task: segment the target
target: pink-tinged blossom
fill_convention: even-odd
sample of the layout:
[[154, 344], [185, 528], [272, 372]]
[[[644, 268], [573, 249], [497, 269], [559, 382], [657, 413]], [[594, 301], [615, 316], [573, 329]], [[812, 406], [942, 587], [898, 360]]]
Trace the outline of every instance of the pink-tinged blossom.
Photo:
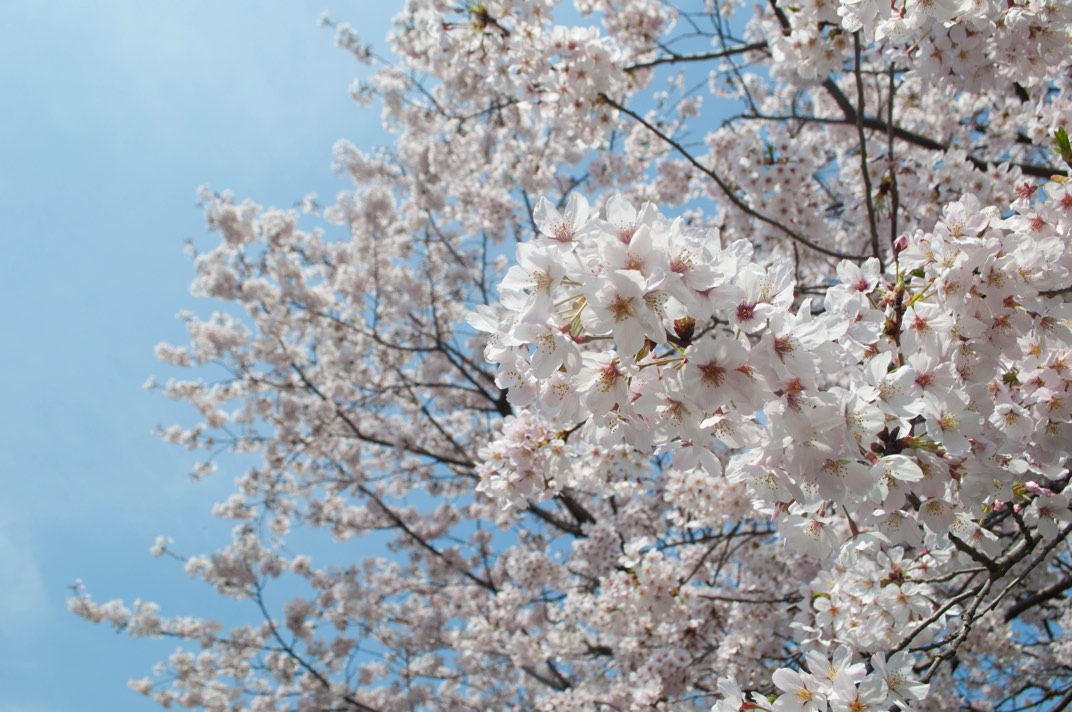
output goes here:
[[638, 395], [633, 404], [635, 411], [650, 419], [656, 440], [660, 442], [668, 442], [678, 438], [691, 442], [698, 442], [705, 439], [707, 428], [706, 421], [702, 421], [693, 410], [693, 406], [681, 382], [679, 372], [673, 372], [658, 380], [645, 381], [638, 388], [634, 384], [633, 389]]
[[872, 483], [868, 466], [857, 460], [843, 459], [827, 459], [813, 476], [822, 497], [829, 500], [842, 501], [847, 493], [858, 496], [865, 495], [871, 489]]
[[500, 292], [514, 291], [521, 294], [525, 305], [519, 316], [519, 321], [525, 321], [532, 317], [543, 319], [551, 314], [551, 298], [565, 272], [560, 257], [546, 248], [529, 243], [522, 243], [517, 246], [517, 264], [510, 268], [499, 285]]
[[936, 398], [941, 398], [958, 385], [952, 364], [943, 358], [939, 353], [931, 352], [917, 352], [908, 357], [907, 364], [915, 371], [913, 396], [918, 399], [924, 394], [933, 394]]
[[[936, 233], [956, 241], [960, 241], [978, 236], [986, 227], [989, 221], [988, 217], [983, 213], [978, 199], [973, 194], [966, 194], [959, 201], [946, 205], [943, 209], [943, 214], [935, 229]], [[926, 3], [917, 2], [915, 6], [934, 5], [939, 3], [935, 0], [930, 0]]]
[[604, 279], [590, 279], [585, 291], [587, 304], [582, 316], [582, 322], [590, 332], [596, 335], [610, 334], [628, 358], [639, 353], [648, 337], [659, 344], [665, 340], [664, 330], [657, 314], [647, 300], [648, 290], [644, 278], [636, 272], [615, 270], [606, 274]]
[[814, 388], [822, 366], [837, 360], [839, 352], [830, 342], [829, 318], [811, 318], [811, 300], [805, 300], [796, 313], [776, 312], [769, 321], [768, 328], [757, 350], [765, 355], [763, 361], [774, 366], [764, 374], [770, 382], [787, 381], [798, 381], [808, 388]]
[[735, 252], [722, 249], [718, 230], [701, 231], [685, 227], [684, 222], [679, 219], [672, 223], [669, 230], [659, 232], [656, 237], [668, 259], [667, 266], [668, 270], [662, 288], [681, 303], [694, 319], [704, 319], [710, 316], [714, 310], [730, 308], [740, 297], [740, 289], [729, 282], [736, 271], [737, 257]]
[[731, 338], [724, 337], [719, 339], [707, 341], [697, 346], [690, 346], [686, 351], [686, 363], [683, 375], [683, 384], [691, 400], [704, 412], [713, 413], [737, 399], [743, 403], [751, 402], [750, 390], [758, 387], [755, 377], [750, 373], [747, 364], [748, 352], [741, 342]]
[[805, 656], [810, 673], [828, 685], [837, 685], [839, 681], [853, 686], [863, 680], [866, 674], [866, 666], [860, 662], [855, 662], [855, 656], [852, 650], [846, 646], [840, 646], [834, 650], [832, 657], [828, 657], [816, 651], [808, 651]]
[[773, 673], [772, 680], [781, 692], [772, 707], [773, 712], [826, 712], [826, 697], [817, 681], [809, 674], [800, 672], [786, 668], [780, 668]]
[[1035, 498], [1025, 510], [1023, 516], [1026, 524], [1037, 527], [1039, 535], [1048, 541], [1056, 538], [1061, 528], [1065, 528], [1072, 519], [1072, 512], [1069, 508], [1069, 500], [1067, 495], [1061, 494], [1045, 493]]
[[[230, 449], [251, 465], [213, 511], [236, 527], [217, 551], [188, 558], [187, 570], [221, 595], [254, 603], [254, 625], [228, 628], [209, 620], [164, 617], [153, 604], [96, 603], [76, 587], [72, 611], [135, 636], [169, 636], [190, 645], [134, 687], [164, 706], [216, 709], [701, 709], [942, 709], [998, 699], [1028, 679], [1055, 701], [1068, 686], [1069, 599], [1059, 595], [1068, 524], [1068, 457], [1072, 442], [1072, 194], [1054, 138], [1072, 114], [1069, 2], [968, 0], [707, 5], [749, 44], [724, 36], [696, 55], [693, 20], [662, 0], [492, 0], [460, 3], [410, 0], [394, 25], [390, 64], [369, 64], [353, 95], [382, 109], [394, 145], [369, 154], [340, 143], [336, 164], [352, 182], [332, 204], [305, 216], [206, 191], [199, 195], [218, 244], [203, 253], [191, 246], [196, 294], [213, 298], [220, 316], [183, 315], [190, 342], [158, 352], [178, 370], [216, 363], [220, 375], [174, 376], [159, 390], [194, 407], [196, 423], [162, 428], [164, 439], [205, 454], [202, 476]], [[376, 539], [388, 553], [318, 565], [291, 550], [295, 523], [343, 541]], [[837, 118], [845, 106], [894, 126], [860, 133]], [[369, 62], [368, 46], [338, 24], [341, 45]], [[713, 121], [719, 100], [740, 103], [731, 122]], [[709, 74], [709, 83], [688, 83], [684, 66]]]
[[882, 653], [876, 653], [871, 656], [872, 667], [876, 676], [880, 677], [895, 700], [896, 704], [903, 709], [910, 709], [914, 704], [923, 700], [926, 696], [929, 689], [929, 685], [916, 681], [917, 676], [913, 670], [914, 661], [910, 655], [904, 651], [899, 651], [888, 658]]
[[770, 710], [769, 703], [762, 695], [757, 692], [746, 695], [741, 689], [740, 685], [733, 676], [725, 676], [718, 679], [718, 690], [723, 699], [717, 703], [711, 708], [711, 712], [742, 712], [748, 710]]
[[584, 366], [576, 379], [577, 391], [583, 395], [583, 403], [593, 414], [605, 414], [615, 407], [626, 404], [630, 399], [627, 383], [627, 377], [617, 353], [611, 352], [601, 352], [597, 353], [585, 352], [582, 357]]
[[875, 290], [881, 279], [881, 273], [879, 261], [875, 258], [870, 258], [860, 265], [846, 260], [839, 263], [836, 269], [837, 276], [844, 287], [852, 291], [867, 295]]
[[577, 420], [581, 405], [580, 394], [573, 379], [561, 371], [554, 371], [539, 382], [539, 398], [540, 408], [557, 422], [566, 423], [572, 423]]
[[571, 245], [583, 231], [590, 217], [588, 200], [581, 194], [575, 192], [570, 194], [565, 207], [561, 213], [547, 198], [541, 198], [534, 209], [533, 218], [541, 234], [554, 243], [562, 245]]
[[779, 443], [784, 450], [785, 466], [790, 472], [799, 473], [802, 479], [813, 480], [829, 460], [837, 459], [842, 451], [844, 440], [844, 420], [836, 404], [828, 393], [810, 397], [798, 394], [796, 402], [784, 400], [769, 405], [764, 411], [772, 424], [771, 430], [772, 442]]
[[864, 374], [868, 384], [875, 389], [859, 389], [862, 396], [868, 399], [877, 397], [875, 404], [890, 416], [906, 420], [918, 414], [923, 406], [912, 394], [916, 373], [911, 367], [905, 366], [891, 368], [892, 356], [888, 351], [872, 358], [865, 367]]
[[982, 419], [979, 414], [968, 410], [968, 398], [959, 392], [951, 392], [941, 401], [931, 397], [924, 398], [922, 413], [925, 419], [928, 435], [951, 455], [963, 455], [969, 452], [971, 448], [969, 438], [981, 432]]
[[560, 490], [564, 483], [555, 475], [567, 467], [572, 453], [566, 442], [557, 437], [544, 421], [524, 412], [518, 417], [509, 416], [504, 421], [500, 437], [478, 453], [482, 463], [477, 473], [481, 480], [475, 490], [498, 500], [507, 508], [540, 501]]
[[710, 428], [713, 435], [723, 444], [733, 449], [745, 449], [759, 446], [765, 437], [765, 433], [757, 424], [751, 416], [743, 414], [737, 411], [730, 411], [717, 414], [703, 421], [700, 425], [705, 429]]
[[866, 452], [877, 435], [884, 428], [886, 420], [881, 410], [875, 405], [867, 401], [864, 396], [859, 393], [846, 391], [842, 389], [832, 389], [833, 393], [838, 396], [846, 427], [846, 435]]
[[820, 559], [825, 559], [834, 553], [839, 543], [839, 538], [835, 530], [833, 518], [824, 516], [815, 511], [815, 506], [807, 508], [801, 508], [799, 512], [790, 512], [779, 524], [779, 530], [785, 540], [796, 549]]
[[830, 698], [830, 706], [831, 712], [886, 712], [888, 695], [886, 684], [883, 678], [873, 675], [869, 675], [859, 682], [854, 684], [850, 678], [843, 676], [834, 681], [833, 692]]
[[512, 334], [519, 342], [530, 344], [534, 347], [529, 359], [533, 377], [543, 380], [560, 368], [571, 374], [576, 373], [581, 365], [581, 354], [573, 340], [559, 328], [551, 324], [531, 324], [521, 323], [514, 327]]
[[869, 304], [867, 295], [854, 290], [840, 289], [835, 285], [827, 294], [824, 300], [825, 308], [833, 316], [828, 326], [831, 331], [831, 337], [840, 341], [842, 345], [856, 353], [863, 354], [864, 348], [876, 343], [882, 334], [885, 318], [883, 313]]
[[920, 505], [919, 512], [920, 521], [933, 532], [940, 535], [946, 533], [955, 519], [955, 511], [949, 502], [937, 498], [927, 500]]
[[895, 544], [904, 544], [910, 546], [919, 546], [922, 541], [923, 533], [918, 523], [911, 517], [899, 511], [894, 511], [879, 517], [877, 522], [878, 530]]
[[528, 354], [517, 351], [512, 351], [503, 355], [499, 361], [499, 367], [496, 373], [495, 383], [500, 388], [507, 390], [509, 402], [519, 406], [528, 405], [536, 395], [536, 382], [531, 373], [531, 366]]
[[615, 236], [621, 244], [629, 245], [638, 229], [643, 226], [654, 227], [662, 218], [653, 204], [649, 202], [643, 203], [639, 211], [620, 194], [613, 194], [607, 201], [605, 205], [605, 231]]
[[871, 478], [874, 485], [871, 491], [871, 498], [876, 504], [881, 505], [888, 509], [900, 509], [904, 504], [906, 483], [916, 482], [923, 479], [923, 474], [918, 464], [910, 458], [904, 455], [896, 454], [882, 457], [871, 467]]
[[637, 229], [628, 243], [604, 240], [599, 243], [598, 251], [600, 271], [612, 271], [617, 270], [637, 273], [643, 278], [646, 288], [651, 289], [659, 287], [664, 280], [668, 267], [666, 254], [654, 243], [652, 231], [648, 226], [644, 225]]
[[766, 270], [755, 266], [740, 272], [736, 284], [744, 293], [730, 315], [732, 324], [749, 333], [755, 332], [765, 324], [766, 320], [777, 308], [786, 306], [791, 300], [793, 284], [792, 266], [780, 261]]
[[919, 303], [909, 307], [905, 312], [902, 323], [901, 343], [908, 353], [913, 353], [921, 350], [930, 355], [938, 356], [941, 352], [944, 340], [948, 338], [948, 334], [954, 324], [952, 318], [936, 305], [923, 303]]

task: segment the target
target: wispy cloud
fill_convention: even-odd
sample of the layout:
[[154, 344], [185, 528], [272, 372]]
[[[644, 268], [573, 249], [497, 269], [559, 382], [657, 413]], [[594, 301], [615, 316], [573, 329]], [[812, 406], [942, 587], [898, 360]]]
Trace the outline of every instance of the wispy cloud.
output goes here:
[[0, 508], [0, 592], [0, 633], [6, 637], [26, 628], [39, 620], [46, 610], [45, 590], [39, 567], [29, 537], [20, 531], [16, 520], [7, 509]]

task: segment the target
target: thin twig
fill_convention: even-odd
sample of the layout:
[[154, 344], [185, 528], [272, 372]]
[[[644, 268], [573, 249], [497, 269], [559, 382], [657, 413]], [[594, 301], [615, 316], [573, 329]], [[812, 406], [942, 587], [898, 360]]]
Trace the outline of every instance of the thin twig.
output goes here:
[[[899, 194], [894, 153], [894, 136], [892, 132], [887, 132], [887, 159], [889, 166], [890, 184], [889, 188], [891, 205], [890, 216], [891, 225], [890, 242], [892, 247], [898, 236], [898, 226]], [[887, 126], [893, 126], [894, 106], [896, 87], [896, 77], [895, 64], [891, 62], [889, 69], [889, 89], [887, 109]]]
[[866, 138], [864, 131], [863, 120], [865, 112], [864, 104], [865, 100], [863, 82], [861, 72], [861, 54], [860, 33], [856, 31], [853, 35], [854, 47], [854, 71], [857, 94], [857, 119], [856, 123], [859, 145], [861, 168], [865, 193], [865, 199], [871, 242], [872, 254], [879, 260], [880, 272], [885, 272], [885, 267], [879, 240], [872, 190], [872, 186], [867, 159]]
[[809, 240], [787, 226], [751, 207], [738, 196], [718, 173], [702, 164], [680, 144], [635, 112], [615, 101], [605, 94], [600, 94], [601, 98], [610, 106], [631, 117], [675, 150], [696, 168], [712, 179], [735, 206], [750, 216], [774, 227], [792, 239], [816, 251], [831, 257], [862, 262], [868, 257], [846, 253], [824, 247]]
[[765, 50], [768, 46], [767, 41], [761, 41], [742, 46], [715, 52], [683, 55], [672, 53], [668, 56], [662, 57], [646, 62], [639, 63], [625, 67], [623, 71], [632, 72], [665, 64], [675, 64], [681, 62], [694, 62], [725, 58], [752, 51]]

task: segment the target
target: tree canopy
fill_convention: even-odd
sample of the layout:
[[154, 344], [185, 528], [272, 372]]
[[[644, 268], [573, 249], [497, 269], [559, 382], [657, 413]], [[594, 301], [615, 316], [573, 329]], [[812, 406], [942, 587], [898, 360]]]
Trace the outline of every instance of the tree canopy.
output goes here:
[[[1055, 0], [772, 0], [768, 2], [632, 0], [407, 0], [382, 55], [349, 25], [324, 19], [363, 67], [352, 96], [381, 115], [394, 143], [374, 150], [337, 143], [335, 166], [353, 182], [329, 204], [280, 210], [205, 189], [200, 196], [217, 246], [193, 253], [195, 294], [216, 300], [217, 312], [187, 318], [190, 344], [159, 346], [159, 358], [194, 374], [161, 390], [197, 408], [199, 425], [164, 429], [164, 438], [207, 455], [198, 476], [253, 460], [212, 514], [234, 521], [233, 538], [214, 552], [183, 557], [187, 574], [250, 606], [261, 623], [244, 627], [75, 593], [72, 611], [137, 636], [174, 637], [182, 647], [134, 688], [165, 705], [218, 710], [540, 709], [545, 710], [1057, 710], [1072, 701], [1072, 559], [1067, 488], [1072, 440], [1072, 145], [1072, 4]], [[389, 541], [390, 555], [362, 557], [351, 544], [325, 563], [291, 545], [295, 529], [327, 530], [336, 542]], [[280, 586], [297, 593], [280, 605], [269, 593]]]

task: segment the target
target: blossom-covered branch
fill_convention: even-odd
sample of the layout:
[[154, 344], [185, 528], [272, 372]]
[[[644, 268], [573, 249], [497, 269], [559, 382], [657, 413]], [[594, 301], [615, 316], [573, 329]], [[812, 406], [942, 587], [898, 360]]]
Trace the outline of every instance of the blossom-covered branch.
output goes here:
[[[379, 106], [394, 143], [381, 151], [337, 144], [336, 166], [353, 184], [324, 209], [310, 196], [301, 211], [272, 209], [206, 190], [199, 195], [218, 244], [193, 250], [195, 294], [215, 300], [217, 314], [185, 317], [191, 342], [157, 348], [163, 361], [195, 373], [161, 388], [198, 411], [197, 425], [161, 429], [166, 440], [207, 454], [196, 474], [245, 469], [213, 514], [234, 522], [233, 538], [213, 553], [181, 557], [187, 572], [224, 596], [250, 604], [253, 623], [162, 615], [153, 603], [96, 602], [79, 586], [71, 610], [135, 636], [173, 637], [188, 646], [131, 686], [165, 705], [216, 710], [342, 709], [749, 710], [1044, 709], [1072, 695], [1068, 464], [1072, 449], [1072, 196], [1064, 128], [1072, 122], [1072, 5], [1034, 0], [785, 2], [606, 0], [490, 0], [462, 3], [410, 0], [395, 21], [388, 63], [344, 23], [326, 22], [365, 69], [351, 92], [359, 103]], [[152, 553], [173, 553], [163, 538]]]

